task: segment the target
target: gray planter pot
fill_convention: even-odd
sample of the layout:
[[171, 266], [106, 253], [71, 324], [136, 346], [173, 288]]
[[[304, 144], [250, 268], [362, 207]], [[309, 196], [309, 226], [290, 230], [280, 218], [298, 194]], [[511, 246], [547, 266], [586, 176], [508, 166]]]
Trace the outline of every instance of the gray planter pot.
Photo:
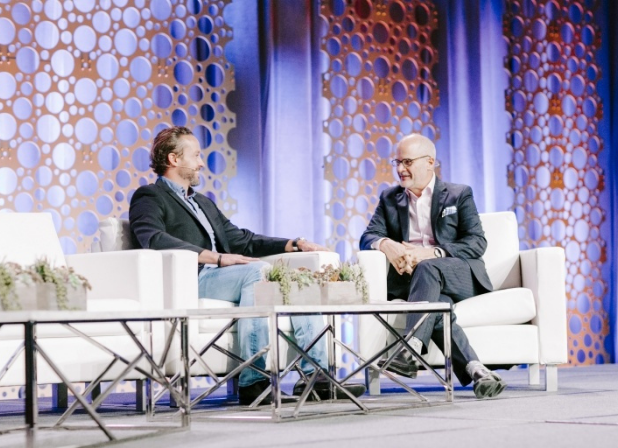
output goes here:
[[[279, 283], [275, 282], [259, 282], [254, 285], [255, 302], [255, 306], [273, 306], [284, 305], [283, 296], [281, 293]], [[321, 295], [318, 285], [311, 285], [299, 290], [297, 284], [293, 284], [290, 293], [290, 305], [321, 305]]]
[[66, 301], [59, 301], [56, 292], [55, 284], [51, 283], [39, 283], [37, 286], [37, 309], [42, 310], [86, 310], [87, 294], [87, 289], [82, 286], [76, 288], [71, 285], [67, 285], [67, 296]]
[[324, 305], [334, 305], [357, 304], [362, 304], [363, 302], [361, 293], [357, 292], [354, 282], [329, 282], [320, 288], [321, 296], [321, 303]]

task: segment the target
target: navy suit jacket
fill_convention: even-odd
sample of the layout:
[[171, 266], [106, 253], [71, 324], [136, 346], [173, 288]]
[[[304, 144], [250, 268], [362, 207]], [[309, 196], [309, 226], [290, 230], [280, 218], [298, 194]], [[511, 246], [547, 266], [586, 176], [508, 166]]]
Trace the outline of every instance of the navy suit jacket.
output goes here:
[[[156, 249], [184, 249], [200, 253], [205, 249], [214, 250], [210, 237], [188, 205], [168, 186], [163, 181], [159, 180], [154, 184], [143, 186], [136, 190], [131, 200], [129, 215], [131, 229], [135, 242], [143, 248]], [[238, 254], [255, 257], [284, 253], [288, 239], [266, 237], [238, 227], [231, 223], [216, 206], [214, 202], [202, 194], [196, 193], [194, 198], [208, 219], [214, 231], [218, 252]]]
[[[442, 182], [436, 177], [431, 206], [431, 223], [436, 246], [441, 248], [450, 256], [465, 260], [469, 265], [474, 276], [481, 286], [490, 292], [493, 288], [486, 271], [482, 256], [486, 250], [487, 244], [473, 196], [471, 188], [465, 185]], [[383, 238], [389, 238], [398, 242], [407, 241], [409, 234], [409, 199], [403, 187], [397, 186], [386, 190], [381, 194], [378, 206], [366, 230], [360, 238], [360, 250], [370, 250], [373, 242]], [[389, 269], [387, 283], [389, 300], [397, 298], [407, 299], [411, 277], [409, 274], [399, 275], [395, 269]]]

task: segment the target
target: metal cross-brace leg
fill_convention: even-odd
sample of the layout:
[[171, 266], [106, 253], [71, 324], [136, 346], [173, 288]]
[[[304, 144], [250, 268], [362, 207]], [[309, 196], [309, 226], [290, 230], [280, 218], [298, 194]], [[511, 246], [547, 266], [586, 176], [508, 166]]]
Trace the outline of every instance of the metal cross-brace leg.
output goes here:
[[34, 350], [28, 350], [28, 341], [26, 344], [26, 352], [33, 352], [37, 351], [43, 358], [55, 373], [67, 386], [76, 399], [82, 406], [99, 427], [106, 435], [110, 441], [116, 440], [115, 436], [112, 434], [97, 414], [96, 411], [78, 391], [74, 387], [46, 353], [40, 348], [36, 342], [34, 344]]
[[[422, 320], [403, 337], [386, 322], [379, 314], [375, 314], [376, 319], [386, 328], [389, 333], [394, 336], [396, 342], [400, 343], [401, 347], [399, 351], [405, 348], [429, 371], [431, 371], [441, 384], [445, 387], [449, 387], [446, 380], [431, 366], [422, 358], [422, 356], [411, 347], [408, 342], [409, 340], [417, 329]], [[389, 358], [380, 371], [382, 373], [395, 356], [397, 354], [393, 354]], [[449, 335], [450, 333], [450, 321], [449, 323]]]
[[361, 409], [366, 412], [368, 412], [368, 408], [365, 406], [352, 394], [339, 382], [328, 372], [327, 372], [320, 366], [301, 348], [290, 338], [283, 332], [280, 329], [278, 332], [280, 337], [287, 341], [290, 346], [294, 349], [308, 362], [313, 365], [316, 371], [321, 371], [326, 379], [336, 388], [340, 390], [353, 402]]

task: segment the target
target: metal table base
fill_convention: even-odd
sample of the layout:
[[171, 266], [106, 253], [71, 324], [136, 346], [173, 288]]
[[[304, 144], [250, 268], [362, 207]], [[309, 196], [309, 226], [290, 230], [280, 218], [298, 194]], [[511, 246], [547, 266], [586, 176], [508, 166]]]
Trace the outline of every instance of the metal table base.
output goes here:
[[[100, 429], [110, 442], [118, 440], [112, 429], [144, 429], [160, 431], [186, 429], [190, 428], [190, 411], [187, 314], [181, 311], [137, 312], [128, 313], [116, 312], [41, 311], [3, 313], [0, 317], [0, 325], [19, 324], [24, 325], [24, 343], [9, 360], [0, 373], [0, 380], [15, 361], [23, 349], [25, 357], [25, 426], [6, 429], [1, 432], [9, 432], [19, 429], [28, 429], [28, 441], [33, 441], [37, 429]], [[105, 423], [101, 416], [97, 413], [97, 409], [118, 383], [134, 371], [146, 378], [148, 390], [152, 391], [151, 382], [158, 383], [173, 396], [179, 405], [180, 426], [160, 426], [110, 425]], [[78, 391], [51, 356], [37, 341], [37, 326], [57, 323], [94, 347], [110, 355], [111, 361], [89, 385], [82, 394]], [[37, 372], [37, 354], [41, 357], [74, 395], [75, 400], [53, 425], [43, 426], [39, 424], [37, 394], [38, 383]], [[177, 380], [173, 383], [166, 377], [163, 368], [169, 353], [174, 332], [167, 339], [159, 361], [155, 360], [152, 345], [152, 322], [167, 321], [180, 332], [180, 351], [183, 368]], [[133, 359], [129, 359], [107, 347], [92, 337], [75, 327], [74, 324], [100, 323], [119, 322], [126, 333], [127, 340], [132, 342], [139, 352]], [[119, 375], [115, 377], [104, 392], [89, 403], [86, 397], [100, 386], [101, 382], [118, 363], [126, 365]], [[145, 322], [148, 326], [147, 331], [151, 335], [148, 348], [138, 339], [129, 327], [129, 322]], [[80, 405], [96, 425], [67, 425], [67, 421]], [[137, 364], [146, 360], [148, 368], [141, 367]]]
[[[275, 422], [313, 418], [327, 414], [336, 415], [397, 409], [415, 406], [429, 406], [452, 403], [453, 397], [451, 348], [451, 305], [446, 303], [404, 303], [390, 304], [377, 304], [336, 306], [286, 306], [221, 309], [204, 309], [187, 312], [190, 319], [233, 319], [201, 349], [189, 348], [196, 356], [190, 360], [190, 366], [199, 363], [216, 383], [193, 400], [192, 406], [209, 396], [229, 379], [234, 377], [244, 368], [254, 368], [271, 381], [271, 386], [249, 407], [226, 407], [225, 411], [209, 410], [196, 412], [192, 410], [192, 418], [229, 418], [234, 420], [271, 421]], [[385, 314], [404, 314], [409, 313], [441, 313], [444, 319], [445, 361], [444, 375], [426, 363], [408, 342], [422, 321], [406, 335], [401, 335], [380, 315]], [[371, 315], [396, 339], [365, 359], [351, 347], [338, 339], [334, 316], [346, 314]], [[239, 318], [264, 317], [269, 319], [270, 344], [249, 360], [243, 360], [216, 343], [222, 335], [231, 328]], [[436, 377], [445, 391], [445, 401], [431, 402], [385, 368], [399, 349], [407, 349]], [[388, 404], [389, 396], [357, 398], [347, 393], [344, 387], [357, 374], [367, 368], [373, 368], [403, 388], [413, 398], [404, 402], [399, 398]], [[327, 315], [327, 324], [307, 347], [301, 347], [280, 328], [280, 319], [296, 315], [316, 315]], [[295, 404], [282, 404], [281, 380], [292, 371], [298, 371], [308, 385]], [[211, 347], [241, 363], [220, 380], [202, 357]], [[313, 405], [324, 404], [324, 401], [308, 401], [319, 371], [329, 380], [331, 400], [326, 400], [332, 412]], [[356, 359], [359, 366], [343, 378], [337, 380], [335, 352], [337, 345]], [[329, 364], [328, 369], [323, 369], [307, 353], [319, 339], [327, 337]], [[296, 354], [295, 358], [282, 370], [279, 365], [280, 341], [285, 341]], [[254, 359], [269, 351], [271, 356], [270, 372], [265, 372], [250, 364]], [[300, 371], [299, 363], [302, 358], [315, 367], [314, 374], [307, 377]], [[272, 395], [269, 416], [265, 415], [266, 406], [259, 406], [259, 402], [268, 394]], [[382, 368], [377, 366], [377, 361], [385, 356], [392, 349], [393, 353]], [[336, 399], [337, 389], [347, 395], [347, 399]]]

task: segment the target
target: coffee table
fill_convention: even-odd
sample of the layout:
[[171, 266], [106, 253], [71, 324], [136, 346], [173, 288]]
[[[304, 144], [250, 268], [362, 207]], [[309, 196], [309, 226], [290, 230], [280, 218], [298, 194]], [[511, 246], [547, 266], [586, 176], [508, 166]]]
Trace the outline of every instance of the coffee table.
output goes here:
[[[190, 425], [190, 413], [187, 316], [184, 311], [163, 311], [103, 312], [69, 311], [21, 311], [0, 313], [0, 325], [24, 325], [25, 379], [25, 426], [2, 431], [7, 432], [17, 429], [27, 429], [30, 437], [37, 429], [78, 429], [99, 428], [111, 442], [117, 439], [111, 430], [115, 426], [106, 424], [96, 409], [113, 390], [115, 386], [133, 370], [137, 371], [148, 380], [158, 383], [174, 397], [180, 408], [180, 428], [187, 429]], [[111, 363], [93, 380], [83, 393], [78, 392], [52, 358], [37, 342], [37, 327], [48, 324], [58, 324], [92, 344], [94, 350], [100, 350], [108, 354], [113, 358]], [[37, 384], [37, 356], [39, 354], [77, 399], [53, 426], [44, 427], [38, 423]], [[143, 322], [150, 327], [146, 330], [152, 333], [152, 322], [167, 322], [180, 333], [180, 352], [183, 368], [179, 375], [180, 390], [165, 377], [162, 367], [168, 356], [175, 331], [171, 331], [162, 349], [158, 348], [161, 361], [156, 361], [151, 339], [146, 345], [136, 337], [130, 328], [128, 323]], [[127, 343], [135, 345], [139, 353], [134, 359], [130, 359], [106, 347], [100, 342], [74, 326], [74, 324], [102, 323], [119, 322], [126, 333]], [[127, 366], [116, 376], [107, 389], [90, 404], [85, 397], [98, 386], [104, 377], [109, 374], [112, 367], [117, 361]], [[64, 423], [80, 405], [95, 423], [95, 426], [70, 426]], [[117, 429], [153, 429], [152, 425], [143, 427], [122, 425]], [[178, 426], [166, 426], [156, 425], [157, 432], [168, 429], [178, 430]], [[149, 368], [141, 367], [144, 359]]]
[[[241, 409], [255, 410], [266, 395], [271, 394], [272, 402], [270, 419], [277, 422], [315, 416], [315, 413], [301, 414], [304, 405], [312, 392], [318, 372], [322, 372], [330, 384], [330, 403], [353, 403], [352, 410], [335, 410], [325, 413], [366, 413], [373, 411], [407, 407], [419, 403], [425, 406], [434, 405], [395, 375], [377, 366], [377, 362], [391, 352], [390, 360], [399, 349], [405, 348], [415, 355], [427, 370], [433, 373], [445, 390], [445, 400], [438, 404], [453, 403], [451, 344], [451, 306], [447, 303], [414, 303], [403, 302], [350, 305], [270, 306], [186, 310], [188, 319], [230, 319], [229, 323], [224, 327], [202, 348], [189, 347], [195, 355], [190, 359], [189, 366], [199, 362], [209, 372], [207, 364], [200, 358], [209, 348], [214, 348], [237, 361], [239, 365], [221, 379], [214, 375], [210, 375], [216, 383], [194, 400], [192, 405], [209, 396], [227, 381], [237, 375], [244, 368], [257, 368], [251, 365], [254, 359], [270, 351], [270, 372], [260, 371], [266, 377], [270, 377], [271, 385], [252, 405]], [[426, 316], [432, 313], [441, 313], [444, 319], [445, 361], [444, 376], [426, 363], [407, 342], [417, 328], [412, 329], [408, 335], [400, 335], [382, 315], [420, 313]], [[394, 336], [394, 341], [379, 349], [371, 357], [363, 358], [350, 346], [339, 339], [334, 318], [343, 315], [372, 315]], [[401, 400], [394, 406], [385, 405], [373, 406], [382, 401], [380, 397], [360, 398], [347, 395], [348, 400], [336, 400], [337, 390], [347, 394], [344, 387], [356, 374], [369, 367], [376, 369], [405, 389], [416, 400], [401, 404]], [[238, 319], [260, 317], [269, 319], [270, 343], [249, 360], [243, 360], [225, 347], [217, 344], [222, 335], [232, 327]], [[294, 340], [281, 329], [281, 319], [298, 315], [321, 315], [326, 317], [325, 325], [313, 341], [306, 347], [299, 347]], [[293, 406], [282, 406], [281, 380], [293, 370], [299, 371], [298, 364], [302, 358], [315, 367], [315, 374], [306, 379], [308, 386]], [[343, 378], [336, 378], [336, 351], [337, 347], [355, 357], [359, 366]], [[307, 353], [322, 336], [327, 338], [329, 364], [328, 369], [322, 369]], [[285, 341], [297, 355], [283, 370], [279, 365], [280, 341]], [[221, 413], [209, 411], [200, 413], [200, 416], [221, 418], [230, 413], [229, 409]], [[236, 419], [264, 419], [263, 415], [251, 413], [231, 416]], [[239, 407], [230, 412], [237, 415]], [[193, 410], [193, 418], [199, 415]]]

